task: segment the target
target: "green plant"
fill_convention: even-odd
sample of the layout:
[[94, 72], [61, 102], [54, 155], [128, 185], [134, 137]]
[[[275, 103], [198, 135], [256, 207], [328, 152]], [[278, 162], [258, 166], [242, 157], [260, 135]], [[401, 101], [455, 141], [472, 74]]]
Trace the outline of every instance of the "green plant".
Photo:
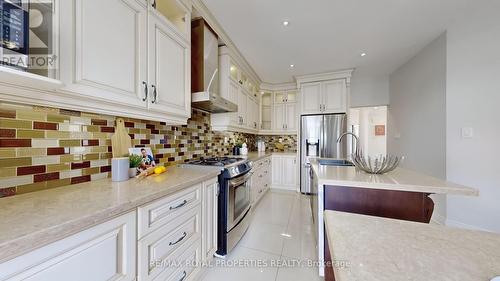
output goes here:
[[135, 168], [139, 167], [142, 161], [143, 157], [139, 155], [134, 154], [130, 154], [132, 155], [129, 155], [130, 168]]

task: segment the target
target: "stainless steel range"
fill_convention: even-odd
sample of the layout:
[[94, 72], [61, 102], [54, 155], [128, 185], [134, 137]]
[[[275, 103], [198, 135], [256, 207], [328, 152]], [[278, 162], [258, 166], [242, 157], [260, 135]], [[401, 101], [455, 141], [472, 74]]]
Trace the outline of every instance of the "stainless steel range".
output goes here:
[[219, 176], [220, 193], [218, 199], [218, 247], [216, 255], [220, 257], [225, 257], [234, 247], [237, 244], [248, 228], [249, 224], [251, 207], [250, 188], [250, 180], [252, 173], [252, 162], [243, 158], [221, 157], [214, 157], [188, 162], [187, 165], [198, 165], [220, 167], [222, 172]]

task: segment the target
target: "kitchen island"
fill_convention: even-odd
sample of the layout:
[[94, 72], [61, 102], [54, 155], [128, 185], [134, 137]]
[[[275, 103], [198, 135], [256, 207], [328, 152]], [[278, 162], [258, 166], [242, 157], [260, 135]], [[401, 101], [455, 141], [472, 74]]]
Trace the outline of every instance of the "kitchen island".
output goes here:
[[336, 245], [330, 248], [332, 260], [336, 262], [334, 267], [335, 281], [376, 280], [384, 281], [401, 280], [425, 281], [430, 280], [466, 280], [473, 281], [488, 280], [500, 274], [500, 235], [486, 232], [458, 229], [439, 225], [435, 225], [398, 220], [334, 211], [325, 211], [326, 232], [331, 245]]
[[[434, 194], [449, 194], [469, 196], [477, 196], [478, 192], [474, 189], [442, 180], [402, 168], [398, 168], [388, 174], [380, 175], [368, 174], [350, 166], [335, 166], [321, 165], [317, 159], [311, 159], [312, 175], [312, 197], [311, 201], [318, 241], [318, 258], [320, 263], [331, 260], [328, 245], [324, 235], [323, 212], [327, 210], [331, 210], [404, 220], [425, 223], [430, 221], [435, 206], [429, 195]], [[333, 280], [333, 271], [329, 268], [320, 267], [320, 275], [325, 276], [325, 280]]]

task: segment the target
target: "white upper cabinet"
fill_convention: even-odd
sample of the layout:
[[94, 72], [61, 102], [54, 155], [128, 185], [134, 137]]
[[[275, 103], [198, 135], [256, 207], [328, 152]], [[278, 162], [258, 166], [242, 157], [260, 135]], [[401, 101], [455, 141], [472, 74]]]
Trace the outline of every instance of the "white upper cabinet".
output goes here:
[[149, 49], [148, 53], [149, 59], [149, 67], [148, 71], [149, 75], [149, 106], [151, 110], [173, 114], [182, 117], [189, 117], [190, 113], [190, 97], [191, 93], [190, 78], [190, 45], [187, 41], [175, 33], [171, 26], [167, 25], [159, 16], [152, 14], [149, 18]]
[[77, 93], [86, 97], [98, 100], [142, 108], [146, 109], [146, 103], [142, 101], [146, 96], [146, 91], [141, 82], [146, 80], [146, 65], [147, 31], [146, 27], [147, 9], [146, 3], [133, 0], [111, 0], [107, 1], [93, 0], [83, 1], [61, 1], [61, 18], [63, 23], [61, 27], [61, 79], [66, 85], [65, 90]]
[[323, 107], [323, 112], [328, 113], [339, 113], [347, 111], [347, 96], [346, 79], [339, 79], [338, 80], [326, 81], [322, 83], [323, 89], [323, 103], [322, 101]]
[[279, 85], [264, 85], [265, 90], [261, 96], [262, 103], [260, 108], [261, 112], [261, 121], [259, 133], [266, 134], [297, 134], [298, 112], [298, 92], [294, 84], [281, 84]]
[[218, 131], [223, 131], [227, 130], [239, 132], [252, 133], [257, 133], [259, 128], [259, 100], [257, 92], [257, 84], [250, 77], [236, 62], [231, 52], [225, 45], [219, 48], [219, 81], [220, 95], [231, 102], [235, 103], [238, 107], [237, 112], [223, 113], [217, 113], [211, 114], [211, 121], [212, 129]]
[[302, 95], [302, 113], [304, 114], [321, 112], [322, 104], [322, 90], [321, 83], [307, 83], [302, 86], [301, 97]]
[[[79, 0], [75, 1], [60, 1], [60, 78], [65, 85], [54, 99], [54, 103], [61, 102], [65, 108], [159, 121], [164, 121], [170, 124], [185, 124], [191, 113], [190, 72], [190, 9], [177, 0], [158, 0], [154, 1], [136, 0]], [[63, 100], [71, 97], [75, 102]]]
[[349, 106], [350, 80], [353, 70], [353, 69], [348, 70], [310, 75], [307, 75], [296, 77], [297, 85], [301, 92], [300, 96], [301, 102], [301, 110], [300, 114], [314, 114], [337, 113], [346, 113]]

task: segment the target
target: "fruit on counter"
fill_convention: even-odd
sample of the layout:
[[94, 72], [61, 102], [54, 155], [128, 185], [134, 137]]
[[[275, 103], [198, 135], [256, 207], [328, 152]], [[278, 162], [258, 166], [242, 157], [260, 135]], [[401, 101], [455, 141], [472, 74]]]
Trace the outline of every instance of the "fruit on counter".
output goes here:
[[160, 167], [156, 167], [154, 170], [155, 175], [156, 174], [160, 174], [166, 171], [166, 168], [163, 166], [159, 166]]

